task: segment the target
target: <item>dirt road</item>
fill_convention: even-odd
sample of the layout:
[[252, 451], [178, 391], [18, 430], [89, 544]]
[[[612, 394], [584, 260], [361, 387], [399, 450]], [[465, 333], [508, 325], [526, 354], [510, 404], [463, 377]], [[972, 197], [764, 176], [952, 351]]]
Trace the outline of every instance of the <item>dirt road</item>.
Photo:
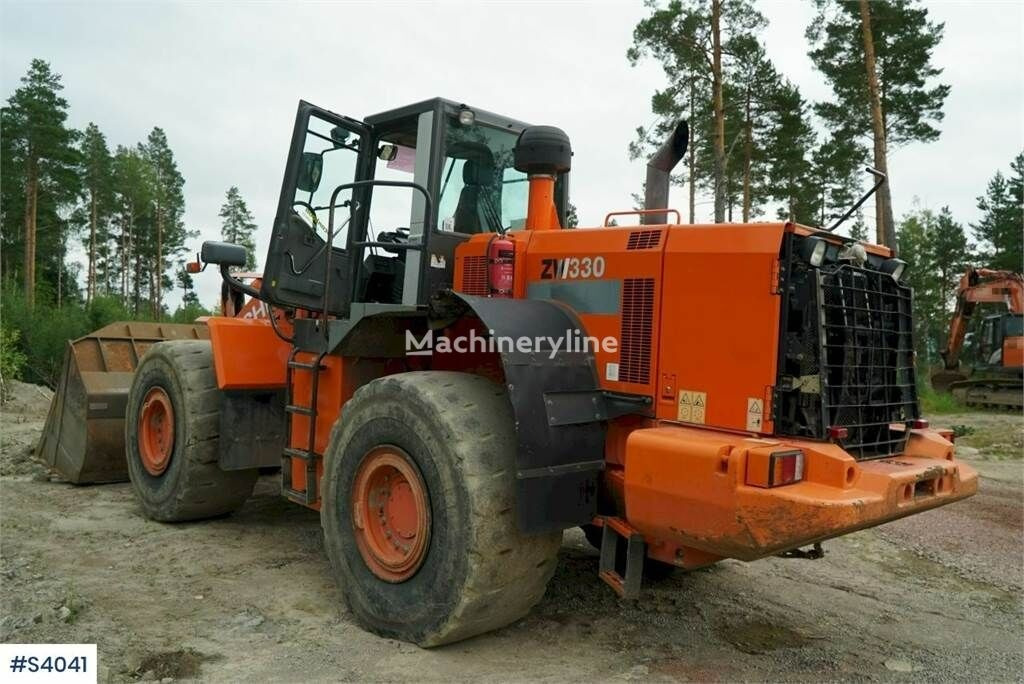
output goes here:
[[260, 481], [255, 496], [234, 516], [196, 524], [162, 525], [142, 518], [127, 484], [79, 488], [52, 481], [27, 455], [42, 425], [47, 399], [34, 388], [18, 386], [15, 400], [3, 407], [3, 444], [0, 463], [0, 582], [0, 642], [98, 642], [102, 681], [193, 679], [232, 682], [246, 680], [608, 680], [631, 679], [722, 681], [753, 680], [954, 680], [1019, 681], [1024, 673], [1022, 603], [1024, 486], [1021, 457], [1024, 420], [1009, 415], [967, 414], [933, 421], [974, 427], [975, 433], [960, 440], [966, 457], [983, 473], [981, 493], [969, 501], [826, 543], [827, 556], [819, 561], [771, 559], [749, 564], [731, 561], [647, 586], [641, 603], [621, 602], [596, 578], [597, 555], [575, 529], [566, 534], [557, 572], [543, 601], [527, 618], [501, 631], [430, 652], [365, 633], [349, 621], [328, 570], [316, 514], [281, 500], [273, 477]]

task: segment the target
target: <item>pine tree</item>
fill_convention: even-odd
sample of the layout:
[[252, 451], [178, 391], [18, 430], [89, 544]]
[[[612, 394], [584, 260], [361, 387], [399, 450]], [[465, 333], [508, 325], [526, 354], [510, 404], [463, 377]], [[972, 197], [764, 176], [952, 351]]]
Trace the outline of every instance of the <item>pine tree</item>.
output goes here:
[[[747, 0], [686, 0], [671, 0], [665, 9], [653, 2], [647, 3], [652, 13], [634, 28], [634, 44], [626, 54], [633, 65], [643, 57], [649, 55], [660, 61], [671, 85], [659, 95], [687, 96], [689, 108], [695, 108], [701, 100], [707, 101], [712, 111], [710, 132], [713, 187], [716, 223], [725, 221], [731, 182], [727, 177], [726, 117], [727, 105], [725, 92], [728, 73], [738, 65], [739, 42], [745, 40], [766, 22]], [[696, 79], [701, 83], [700, 93], [690, 91], [690, 86]], [[662, 111], [683, 109], [678, 105], [674, 107], [661, 106]], [[691, 161], [689, 178], [692, 187], [694, 165]], [[698, 125], [698, 137], [703, 137]]]
[[83, 211], [88, 229], [88, 237], [85, 242], [87, 253], [86, 302], [91, 302], [97, 291], [97, 266], [107, 252], [106, 245], [109, 240], [108, 221], [114, 206], [113, 161], [104, 135], [94, 123], [89, 123], [84, 132], [81, 142], [81, 153], [83, 188]]
[[948, 322], [944, 314], [944, 308], [936, 274], [936, 266], [933, 249], [931, 249], [934, 218], [928, 211], [920, 211], [906, 216], [901, 222], [898, 229], [898, 249], [901, 257], [908, 265], [904, 280], [913, 289], [914, 303], [914, 339], [920, 372], [928, 368], [931, 361], [937, 359], [937, 351], [940, 347], [944, 329]]
[[[949, 91], [948, 85], [929, 86], [925, 83], [942, 73], [931, 64], [931, 55], [942, 36], [943, 25], [929, 22], [927, 10], [907, 0], [815, 0], [820, 12], [805, 33], [812, 46], [810, 57], [832, 86], [835, 97], [815, 107], [831, 129], [845, 140], [870, 136], [873, 142], [875, 168], [888, 175], [887, 157], [889, 148], [913, 141], [929, 141], [937, 139], [940, 133], [937, 127], [943, 117], [942, 106]], [[890, 185], [887, 181], [879, 190], [876, 200], [876, 228], [879, 243], [894, 247], [896, 239]]]
[[574, 228], [578, 227], [579, 223], [577, 207], [571, 201], [569, 204], [566, 218], [567, 228]]
[[[854, 140], [840, 138], [832, 134], [813, 151], [812, 160], [813, 171], [810, 181], [814, 185], [819, 212], [816, 217], [816, 224], [821, 227], [828, 227], [833, 219], [839, 218], [858, 198], [858, 189], [860, 185], [860, 173], [866, 153], [863, 147]], [[863, 215], [858, 211], [857, 219], [863, 226]]]
[[142, 291], [142, 261], [146, 250], [140, 247], [140, 235], [145, 235], [144, 227], [148, 225], [148, 215], [151, 205], [152, 184], [151, 169], [136, 148], [118, 146], [114, 156], [113, 167], [115, 194], [115, 210], [113, 223], [115, 227], [116, 253], [121, 280], [120, 285], [121, 297], [126, 303], [130, 301], [133, 313], [138, 316]]
[[246, 249], [246, 270], [254, 270], [256, 266], [255, 252], [254, 233], [257, 227], [253, 217], [240, 193], [238, 186], [231, 186], [227, 191], [225, 201], [220, 210], [219, 216], [222, 220], [221, 234], [224, 241], [242, 246]]
[[175, 273], [177, 284], [183, 291], [182, 300], [182, 306], [186, 308], [199, 307], [200, 303], [194, 287], [194, 281], [191, 275], [185, 268], [184, 263], [180, 263], [178, 268]]
[[[31, 308], [34, 304], [37, 286], [38, 255], [43, 255], [43, 275], [57, 286], [58, 299], [68, 281], [64, 278], [63, 247], [69, 227], [67, 208], [78, 192], [78, 177], [75, 171], [77, 153], [74, 144], [78, 133], [66, 126], [68, 102], [58, 94], [63, 88], [60, 75], [53, 72], [47, 62], [34, 58], [19, 87], [9, 99], [0, 119], [0, 135], [4, 140], [4, 175], [8, 177], [5, 183], [3, 225], [5, 251], [20, 241], [22, 249], [21, 271], [26, 303]], [[15, 213], [19, 209], [21, 226], [16, 226]]]
[[970, 249], [962, 224], [955, 221], [948, 206], [944, 206], [934, 218], [934, 222], [930, 237], [930, 245], [937, 282], [936, 288], [939, 299], [943, 306], [944, 320], [948, 320], [948, 315], [951, 311], [952, 304], [958, 281], [971, 260]]
[[816, 136], [809, 119], [807, 105], [795, 85], [787, 83], [780, 87], [771, 150], [771, 157], [774, 199], [782, 203], [777, 215], [780, 219], [812, 225], [817, 222], [819, 192], [816, 188], [813, 176], [812, 154], [815, 148]]
[[151, 273], [150, 293], [153, 316], [159, 321], [163, 314], [163, 288], [173, 283], [166, 273], [167, 263], [183, 252], [186, 238], [189, 234], [181, 220], [184, 213], [183, 178], [178, 169], [165, 133], [161, 128], [155, 127], [148, 136], [146, 143], [140, 145], [140, 152], [151, 168], [152, 195], [152, 211], [151, 240], [148, 241]]
[[949, 318], [953, 307], [957, 283], [965, 268], [972, 259], [963, 226], [955, 221], [948, 207], [943, 207], [938, 213], [928, 210], [918, 210], [905, 217], [900, 223], [898, 244], [901, 258], [908, 263], [907, 281], [913, 289], [915, 313], [914, 326], [919, 358], [924, 365], [938, 360], [938, 352], [945, 340]]
[[853, 223], [849, 225], [848, 233], [851, 238], [860, 242], [868, 242], [868, 234], [862, 211], [858, 210], [855, 215]]
[[1024, 203], [1024, 151], [1011, 162], [1011, 174], [1008, 178], [999, 170], [988, 184], [985, 195], [978, 198], [978, 207], [983, 213], [982, 220], [972, 226], [975, 236], [980, 242], [981, 256], [990, 267], [1020, 272], [1024, 270]]

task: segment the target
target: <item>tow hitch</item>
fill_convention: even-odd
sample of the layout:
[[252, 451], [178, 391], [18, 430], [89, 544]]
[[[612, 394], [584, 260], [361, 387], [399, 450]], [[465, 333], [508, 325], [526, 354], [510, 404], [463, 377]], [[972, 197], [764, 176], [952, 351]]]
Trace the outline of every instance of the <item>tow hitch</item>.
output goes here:
[[804, 559], [815, 560], [823, 558], [825, 553], [820, 542], [814, 544], [809, 548], [805, 549], [797, 548], [778, 554], [778, 557], [783, 558]]

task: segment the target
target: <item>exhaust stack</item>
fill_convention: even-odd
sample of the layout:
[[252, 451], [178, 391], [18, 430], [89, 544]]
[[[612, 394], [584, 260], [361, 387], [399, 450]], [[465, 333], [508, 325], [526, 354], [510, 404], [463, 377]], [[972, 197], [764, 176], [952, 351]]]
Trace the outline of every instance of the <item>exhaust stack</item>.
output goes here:
[[[688, 123], [684, 120], [680, 120], [669, 137], [648, 161], [646, 179], [644, 209], [667, 209], [670, 183], [670, 173], [683, 157], [687, 149], [689, 137]], [[665, 213], [644, 214], [641, 218], [643, 224], [664, 224], [668, 220]]]

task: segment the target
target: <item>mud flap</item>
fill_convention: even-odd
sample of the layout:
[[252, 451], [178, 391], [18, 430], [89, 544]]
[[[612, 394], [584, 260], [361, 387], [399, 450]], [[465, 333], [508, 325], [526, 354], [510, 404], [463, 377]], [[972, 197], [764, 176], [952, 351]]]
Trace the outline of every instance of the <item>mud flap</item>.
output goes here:
[[[563, 529], [591, 522], [596, 513], [598, 476], [604, 465], [605, 428], [600, 421], [608, 417], [604, 396], [600, 389], [593, 354], [586, 351], [566, 351], [566, 337], [583, 339], [586, 333], [573, 311], [553, 301], [475, 297], [458, 293], [446, 293], [444, 297], [460, 300], [480, 318], [492, 337], [516, 340], [520, 338], [543, 339], [544, 343], [527, 352], [499, 348], [507, 388], [515, 418], [518, 443], [516, 496], [517, 522], [522, 532], [533, 533]], [[562, 339], [556, 354], [549, 339]], [[594, 407], [584, 414], [578, 407], [582, 404]]]

